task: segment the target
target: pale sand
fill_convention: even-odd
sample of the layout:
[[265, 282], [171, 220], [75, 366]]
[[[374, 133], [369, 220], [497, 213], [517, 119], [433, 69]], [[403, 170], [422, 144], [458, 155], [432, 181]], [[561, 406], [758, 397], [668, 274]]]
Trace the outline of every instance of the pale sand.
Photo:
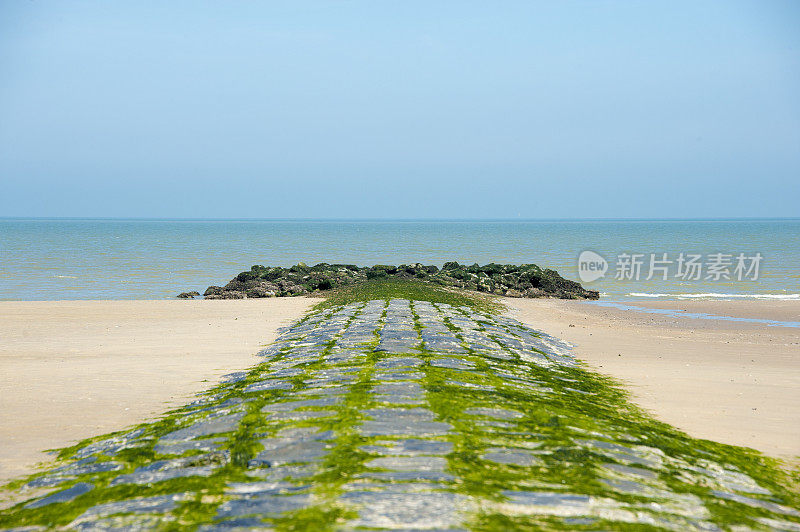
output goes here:
[[[753, 448], [778, 458], [794, 458], [800, 454], [800, 329], [715, 320], [689, 319], [595, 306], [583, 302], [546, 299], [536, 300], [503, 298], [510, 309], [509, 315], [533, 327], [576, 344], [575, 355], [590, 366], [623, 382], [632, 394], [632, 399], [660, 419], [696, 437]], [[800, 301], [646, 301], [629, 304], [654, 308], [665, 308], [720, 315], [787, 321], [800, 321]]]
[[[219, 301], [128, 301], [0, 302], [0, 481], [30, 473], [37, 462], [51, 459], [43, 450], [71, 445], [80, 439], [122, 429], [192, 400], [192, 395], [212, 386], [224, 374], [250, 367], [259, 361], [254, 354], [278, 335], [276, 329], [297, 319], [318, 300], [302, 298]], [[668, 317], [592, 306], [576, 301], [506, 299], [513, 317], [578, 345], [576, 355], [597, 369], [627, 382], [635, 401], [662, 419], [696, 436], [751, 447], [781, 458], [800, 454], [800, 329]], [[800, 302], [647, 302], [635, 304], [745, 317], [800, 321]]]
[[277, 329], [301, 317], [317, 300], [301, 298], [247, 300], [0, 302], [0, 481], [33, 472], [35, 463], [52, 459], [44, 450], [67, 446], [85, 438], [121, 429], [157, 416], [168, 409], [191, 401], [194, 394], [209, 388], [224, 374], [251, 367], [260, 361], [254, 353], [277, 337]]

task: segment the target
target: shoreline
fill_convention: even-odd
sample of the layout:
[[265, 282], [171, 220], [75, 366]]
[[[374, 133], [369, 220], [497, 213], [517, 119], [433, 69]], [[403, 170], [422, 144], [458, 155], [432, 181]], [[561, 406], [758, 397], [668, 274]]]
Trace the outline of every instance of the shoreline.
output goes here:
[[587, 303], [600, 306], [628, 306], [680, 317], [701, 314], [708, 315], [704, 319], [713, 319], [727, 320], [731, 319], [754, 320], [761, 322], [776, 322], [782, 324], [792, 324], [785, 326], [800, 327], [800, 300], [771, 300], [755, 299], [751, 300], [729, 299], [710, 300], [706, 299], [671, 299], [653, 300], [648, 299], [624, 301], [620, 300], [606, 301], [601, 300]]
[[192, 396], [209, 388], [225, 374], [251, 367], [260, 361], [256, 356], [262, 345], [272, 342], [278, 335], [277, 329], [296, 320], [318, 301], [304, 298], [283, 298], [233, 301], [136, 300], [25, 302], [0, 302], [0, 387], [4, 393], [0, 395], [0, 483], [35, 471], [36, 464], [53, 460], [46, 450], [69, 446], [85, 438], [119, 430], [158, 416], [170, 408], [180, 406], [192, 400]]
[[630, 301], [629, 306], [676, 311], [669, 315], [610, 307], [588, 302], [549, 299], [525, 300], [502, 298], [509, 308], [508, 315], [530, 326], [574, 344], [574, 354], [591, 368], [617, 379], [631, 395], [631, 400], [660, 419], [696, 437], [753, 448], [773, 457], [795, 460], [800, 456], [800, 412], [795, 408], [800, 400], [800, 328], [768, 326], [760, 323], [712, 319], [699, 319], [679, 314], [700, 313], [747, 318], [798, 321], [800, 301]]

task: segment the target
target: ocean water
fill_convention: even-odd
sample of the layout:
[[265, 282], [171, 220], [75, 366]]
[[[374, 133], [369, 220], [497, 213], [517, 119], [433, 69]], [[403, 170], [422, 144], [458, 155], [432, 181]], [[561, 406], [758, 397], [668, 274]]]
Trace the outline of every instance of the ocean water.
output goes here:
[[[533, 263], [558, 270], [564, 277], [580, 280], [578, 256], [589, 249], [608, 262], [605, 276], [583, 285], [601, 292], [603, 300], [618, 301], [647, 298], [743, 298], [800, 299], [800, 219], [752, 220], [438, 221], [157, 220], [61, 219], [0, 219], [0, 300], [129, 299], [163, 299], [191, 289], [201, 292], [209, 285], [222, 284], [254, 264], [289, 266], [301, 261], [310, 264], [321, 262], [367, 265], [417, 262], [439, 265], [454, 260], [464, 263]], [[702, 266], [697, 279], [677, 277], [679, 254], [700, 256], [694, 262]], [[640, 256], [639, 276], [628, 267], [623, 254]], [[758, 272], [741, 270], [737, 279], [736, 264], [740, 254], [746, 267], [758, 262]], [[655, 256], [656, 274], [647, 279], [651, 254]]]

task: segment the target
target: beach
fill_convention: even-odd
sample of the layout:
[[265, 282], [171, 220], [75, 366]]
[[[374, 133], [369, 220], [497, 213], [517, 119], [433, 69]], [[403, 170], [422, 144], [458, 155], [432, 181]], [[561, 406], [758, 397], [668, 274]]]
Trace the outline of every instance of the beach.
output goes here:
[[17, 2], [3, 11], [0, 161], [0, 532], [7, 530], [780, 530], [800, 532], [800, 194], [799, 3], [692, 2], [634, 5], [613, 2], [424, 4], [367, 2], [325, 3], [222, 2], [146, 4], [123, 2]]
[[[53, 458], [43, 451], [66, 446], [88, 437], [115, 431], [155, 417], [192, 399], [193, 395], [213, 386], [226, 373], [246, 369], [260, 361], [254, 353], [277, 337], [277, 329], [294, 321], [320, 299], [299, 297], [287, 298], [207, 301], [69, 301], [0, 303], [0, 380], [4, 392], [0, 398], [0, 479], [7, 480], [33, 471], [34, 464]], [[691, 319], [604, 307], [581, 301], [503, 298], [510, 316], [530, 326], [576, 344], [575, 355], [591, 368], [620, 380], [638, 405], [693, 436], [753, 448], [780, 459], [800, 455], [800, 413], [795, 407], [800, 400], [800, 329], [739, 322]], [[661, 301], [634, 303], [638, 306], [741, 317], [797, 321], [800, 301]]]
[[261, 347], [277, 338], [278, 328], [289, 325], [319, 300], [302, 298], [199, 301], [195, 300], [0, 302], [0, 418], [0, 482], [32, 472], [35, 464], [53, 458], [44, 450], [72, 445], [82, 439], [118, 430], [157, 417], [169, 409], [190, 402], [194, 394], [212, 387], [222, 375], [251, 367], [260, 361], [255, 355]]
[[[516, 321], [493, 315], [480, 294], [442, 290], [430, 283], [373, 281], [329, 295], [337, 303], [286, 330], [261, 354], [264, 367], [232, 377], [200, 403], [167, 412], [155, 422], [147, 422], [67, 451], [56, 468], [52, 465], [8, 495], [0, 528], [34, 525], [72, 529], [153, 529], [169, 522], [188, 527], [266, 529], [266, 519], [300, 530], [351, 529], [456, 530], [576, 529], [575, 524], [603, 519], [605, 528], [705, 529], [743, 528], [742, 522], [764, 523], [764, 528], [793, 530], [800, 516], [785, 471], [772, 461], [743, 448], [693, 439], [637, 410], [601, 374], [586, 370], [557, 342]], [[176, 502], [191, 500], [193, 513]]]
[[621, 381], [630, 392], [633, 401], [656, 416], [695, 437], [754, 448], [773, 457], [792, 458], [800, 455], [800, 381], [800, 328], [770, 326], [758, 323], [680, 317], [680, 312], [702, 313], [723, 316], [784, 321], [800, 321], [800, 301], [638, 301], [625, 304], [650, 309], [675, 310], [677, 315], [665, 315], [606, 307], [580, 301], [504, 298], [511, 316], [535, 328], [575, 344], [575, 355], [590, 367]]

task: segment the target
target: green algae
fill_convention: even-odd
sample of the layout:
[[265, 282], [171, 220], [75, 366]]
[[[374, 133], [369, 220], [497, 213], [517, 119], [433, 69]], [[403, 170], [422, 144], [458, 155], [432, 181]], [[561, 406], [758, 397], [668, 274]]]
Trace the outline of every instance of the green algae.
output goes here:
[[347, 286], [324, 292], [319, 295], [326, 299], [317, 305], [315, 309], [328, 309], [352, 303], [376, 300], [404, 299], [446, 304], [456, 307], [467, 307], [492, 314], [496, 314], [504, 310], [504, 306], [498, 302], [497, 297], [488, 294], [447, 288], [413, 280], [396, 278], [379, 278], [353, 285]]
[[[364, 463], [368, 455], [358, 449], [366, 440], [356, 432], [355, 427], [363, 417], [361, 411], [370, 403], [369, 392], [372, 386], [371, 377], [377, 357], [374, 352], [379, 340], [377, 330], [372, 340], [363, 344], [362, 348], [367, 352], [366, 363], [352, 365], [360, 369], [358, 381], [353, 384], [341, 405], [335, 405], [338, 415], [335, 422], [322, 423], [320, 428], [333, 430], [336, 434], [332, 451], [324, 458], [319, 472], [312, 477], [314, 492], [319, 502], [313, 506], [293, 512], [273, 522], [277, 530], [285, 531], [302, 530], [333, 530], [338, 525], [356, 516], [354, 510], [345, 508], [336, 502], [336, 497], [341, 494], [341, 486], [351, 480], [364, 470]], [[361, 312], [363, 307], [348, 320], [347, 326], [351, 324]], [[333, 341], [325, 350], [325, 354], [329, 353], [333, 345]], [[384, 307], [380, 320], [385, 320], [386, 312]]]
[[[500, 492], [516, 488], [520, 490], [559, 486], [573, 492], [601, 497], [613, 494], [615, 500], [636, 503], [640, 498], [611, 491], [599, 482], [593, 471], [604, 462], [626, 463], [592, 449], [574, 447], [574, 432], [610, 440], [625, 440], [645, 446], [693, 465], [710, 457], [738, 472], [745, 472], [760, 485], [767, 488], [791, 507], [796, 508], [800, 499], [787, 488], [787, 476], [780, 470], [778, 462], [752, 450], [692, 438], [663, 423], [653, 420], [646, 413], [627, 401], [627, 394], [613, 380], [582, 368], [561, 368], [558, 373], [516, 360], [512, 363], [495, 363], [514, 367], [526, 366], [526, 372], [551, 389], [552, 393], [540, 394], [535, 390], [512, 389], [495, 379], [478, 379], [472, 382], [495, 386], [497, 391], [489, 392], [442, 385], [448, 373], [438, 368], [426, 370], [426, 386], [431, 407], [441, 418], [454, 424], [457, 429], [453, 437], [454, 451], [449, 458], [451, 467], [464, 481], [460, 491], [493, 499], [503, 498]], [[742, 521], [744, 515], [750, 514], [749, 525], [757, 529], [763, 527], [753, 519], [768, 513], [739, 503], [726, 502], [709, 495], [710, 489], [683, 482], [675, 469], [660, 474], [668, 488], [700, 497], [709, 509], [712, 521], [722, 526], [729, 522]], [[538, 473], [532, 480], [529, 468], [489, 464], [479, 456], [487, 436], [496, 443], [501, 440], [509, 447], [524, 448], [533, 441], [541, 466], [533, 468]], [[539, 529], [577, 529], [578, 523], [536, 519], [527, 523], [498, 513], [486, 512], [476, 516], [472, 524], [476, 530]], [[475, 426], [462, 413], [473, 405], [499, 406], [524, 412], [524, 419], [513, 421], [513, 431], [491, 430]], [[640, 524], [626, 526], [616, 522], [593, 521], [584, 525], [589, 528], [648, 529]], [[566, 393], [565, 382], [573, 382], [591, 396]], [[450, 321], [446, 320], [451, 330], [458, 331]]]
[[[446, 489], [481, 502], [468, 513], [467, 524], [473, 530], [655, 530], [689, 527], [701, 521], [725, 528], [732, 523], [745, 524], [755, 530], [770, 528], [760, 519], [776, 517], [773, 511], [713, 495], [720, 487], [718, 477], [743, 475], [771, 493], [766, 501], [791, 509], [800, 507], [796, 486], [798, 471], [784, 471], [779, 462], [748, 449], [695, 439], [655, 419], [628, 401], [627, 393], [613, 380], [582, 367], [546, 367], [520, 358], [512, 349], [497, 344], [510, 359], [492, 358], [470, 348], [460, 328], [447, 316], [442, 321], [464, 347], [464, 354], [450, 355], [425, 350], [423, 342], [404, 354], [419, 357], [426, 403], [437, 419], [453, 426], [445, 438], [454, 446], [447, 456], [447, 471], [458, 478]], [[180, 493], [191, 494], [170, 513], [175, 520], [159, 525], [165, 529], [187, 529], [215, 521], [218, 507], [227, 499], [226, 488], [231, 482], [253, 481], [245, 473], [249, 462], [262, 448], [258, 438], [284, 428], [309, 426], [305, 421], [274, 422], [267, 419], [261, 408], [284, 401], [290, 392], [302, 389], [315, 370], [327, 368], [324, 358], [333, 348], [341, 333], [323, 347], [317, 360], [300, 364], [303, 372], [290, 378], [292, 389], [245, 392], [246, 387], [264, 378], [288, 356], [288, 350], [253, 368], [242, 381], [217, 385], [203, 395], [207, 402], [174, 410], [157, 422], [139, 425], [141, 445], [122, 449], [106, 459], [123, 464], [122, 469], [69, 480], [55, 491], [84, 480], [92, 482], [97, 488], [68, 502], [28, 510], [21, 504], [0, 514], [0, 527], [42, 524], [49, 526], [65, 525], [95, 505], [123, 499]], [[356, 516], [354, 510], [337, 501], [347, 483], [357, 483], [370, 455], [360, 448], [377, 440], [357, 432], [365, 409], [379, 405], [369, 392], [380, 382], [375, 377], [375, 363], [403, 354], [375, 352], [379, 339], [376, 329], [373, 339], [357, 347], [365, 359], [342, 365], [358, 368], [357, 378], [341, 401], [330, 408], [336, 415], [316, 422], [320, 429], [334, 431], [331, 448], [310, 480], [314, 504], [269, 521], [279, 530], [334, 530]], [[246, 412], [235, 432], [215, 434], [226, 438], [222, 448], [230, 452], [230, 460], [207, 477], [185, 477], [144, 485], [109, 485], [113, 479], [163, 457], [154, 451], [158, 438], [203, 418], [203, 408], [227, 401]], [[607, 505], [605, 511], [620, 518], [657, 500], [662, 508], [650, 509], [655, 525], [595, 517], [515, 514], [521, 506], [512, 504], [508, 491], [581, 494]], [[91, 445], [128, 431], [90, 439], [61, 451], [60, 460], [67, 461]], [[513, 337], [521, 330], [496, 322], [487, 308], [478, 323], [480, 327], [500, 327]], [[433, 362], [453, 356], [475, 365], [471, 370], [437, 367]], [[342, 306], [322, 305], [303, 319], [330, 319]], [[502, 409], [513, 414], [502, 420], [467, 412], [479, 409]], [[413, 327], [418, 333], [426, 328], [412, 303]], [[345, 322], [344, 330], [362, 313], [363, 305]], [[387, 299], [393, 299], [398, 292], [381, 287]], [[789, 523], [800, 523], [798, 516], [782, 516]], [[198, 451], [187, 451], [182, 457], [200, 456]], [[717, 467], [717, 477], [703, 472]], [[629, 470], [642, 476], [632, 482]], [[31, 480], [48, 474], [44, 471], [25, 480]]]

